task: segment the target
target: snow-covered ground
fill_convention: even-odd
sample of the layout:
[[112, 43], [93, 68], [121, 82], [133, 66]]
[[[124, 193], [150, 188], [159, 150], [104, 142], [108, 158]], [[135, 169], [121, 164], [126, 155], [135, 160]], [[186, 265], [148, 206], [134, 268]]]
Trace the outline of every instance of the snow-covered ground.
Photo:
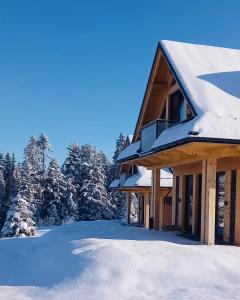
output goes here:
[[240, 299], [240, 248], [232, 246], [203, 246], [178, 236], [173, 232], [150, 232], [142, 228], [124, 226], [112, 221], [97, 221], [95, 222], [83, 222], [39, 231], [41, 236], [33, 238], [17, 238], [0, 240], [0, 299], [8, 300], [51, 299], [67, 300], [80, 299], [200, 299]]

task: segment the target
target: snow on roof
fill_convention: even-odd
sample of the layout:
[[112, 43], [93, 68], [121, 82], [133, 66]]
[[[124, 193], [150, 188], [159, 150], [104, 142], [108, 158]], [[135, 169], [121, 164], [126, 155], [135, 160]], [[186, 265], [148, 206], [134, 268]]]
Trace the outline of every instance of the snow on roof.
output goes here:
[[209, 46], [181, 43], [183, 42], [161, 41], [160, 43], [182, 86], [197, 114], [193, 120], [174, 126], [162, 132], [151, 148], [155, 148], [184, 138], [189, 137], [189, 131], [199, 131], [198, 137], [228, 139], [240, 139], [240, 50]]
[[[146, 168], [141, 166], [137, 166], [138, 172], [138, 174], [135, 174], [127, 179], [125, 182], [123, 186], [126, 187], [132, 187], [136, 186], [147, 187], [151, 187], [152, 183], [152, 172], [151, 170], [147, 170]], [[169, 169], [161, 169], [160, 172], [160, 187], [172, 187], [173, 183], [173, 176]]]
[[136, 142], [131, 144], [122, 151], [119, 155], [117, 159], [117, 161], [123, 160], [123, 159], [135, 156], [140, 148], [140, 141]]
[[160, 172], [160, 187], [172, 187], [173, 185], [173, 175], [171, 171], [169, 170], [171, 169], [166, 168], [165, 169], [161, 169]]
[[111, 188], [115, 188], [119, 187], [120, 181], [119, 179], [116, 179], [112, 181], [109, 187]]

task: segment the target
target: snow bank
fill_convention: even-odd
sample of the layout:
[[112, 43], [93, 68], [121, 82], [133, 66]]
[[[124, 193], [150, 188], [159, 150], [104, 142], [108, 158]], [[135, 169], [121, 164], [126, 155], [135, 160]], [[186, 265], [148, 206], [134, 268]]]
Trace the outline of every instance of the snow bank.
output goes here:
[[45, 231], [39, 238], [9, 239], [0, 240], [0, 299], [16, 300], [45, 299], [53, 300], [110, 299], [201, 299], [240, 299], [240, 289], [239, 285], [240, 275], [239, 263], [240, 259], [240, 252], [238, 247], [220, 246], [204, 246], [178, 236], [173, 232], [161, 232], [149, 231], [142, 228], [123, 226], [111, 221], [98, 221], [77, 223]]

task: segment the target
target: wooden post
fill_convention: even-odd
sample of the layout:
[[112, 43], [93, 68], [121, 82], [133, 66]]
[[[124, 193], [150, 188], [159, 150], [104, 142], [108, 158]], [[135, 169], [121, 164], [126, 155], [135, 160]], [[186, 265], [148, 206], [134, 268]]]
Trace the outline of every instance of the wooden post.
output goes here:
[[158, 168], [154, 168], [153, 173], [153, 191], [154, 209], [154, 228], [155, 230], [159, 230], [160, 228], [160, 191], [160, 169]]
[[205, 242], [205, 219], [206, 201], [206, 176], [207, 162], [208, 161], [204, 160], [202, 162], [202, 184], [201, 201], [201, 233], [200, 240], [203, 245]]
[[130, 220], [131, 210], [131, 206], [130, 193], [126, 193], [127, 207], [127, 223], [130, 224]]
[[166, 194], [166, 192], [164, 192], [159, 186], [159, 229], [162, 230], [164, 226], [164, 198]]
[[176, 199], [177, 201], [176, 196], [176, 177], [173, 173], [173, 185], [172, 200], [172, 225], [174, 226], [178, 224], [175, 224], [176, 218]]
[[234, 241], [235, 245], [236, 245], [240, 246], [240, 169], [238, 169], [236, 173], [236, 200], [235, 217], [235, 232], [234, 237], [235, 235]]
[[149, 229], [149, 224], [150, 212], [150, 208], [149, 203], [150, 197], [149, 192], [145, 192], [144, 197], [144, 207], [145, 205], [144, 210], [144, 227], [148, 229]]
[[229, 243], [230, 239], [230, 221], [231, 203], [231, 171], [226, 171], [225, 174], [225, 197], [224, 216], [224, 230], [223, 241], [227, 243]]
[[211, 159], [206, 160], [206, 182], [205, 180], [206, 189], [205, 196], [206, 194], [205, 209], [205, 238], [204, 243], [208, 245], [213, 245], [215, 242], [215, 222], [216, 200], [216, 159]]
[[193, 235], [196, 234], [197, 230], [198, 211], [198, 193], [199, 185], [198, 174], [193, 174], [193, 199], [192, 216], [192, 233]]
[[178, 226], [183, 229], [184, 229], [184, 225], [185, 209], [185, 176], [181, 175], [180, 177], [179, 175], [179, 201], [180, 199], [179, 206], [179, 211]]

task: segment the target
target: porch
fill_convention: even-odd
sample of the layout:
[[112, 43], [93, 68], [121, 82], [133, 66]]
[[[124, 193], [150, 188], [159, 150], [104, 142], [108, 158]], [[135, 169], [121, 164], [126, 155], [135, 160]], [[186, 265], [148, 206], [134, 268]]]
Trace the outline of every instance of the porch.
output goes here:
[[141, 164], [153, 170], [153, 176], [150, 211], [152, 211], [154, 227], [157, 230], [162, 229], [164, 208], [160, 190], [157, 185], [158, 180], [157, 176], [159, 169], [167, 166], [173, 168], [174, 176], [173, 181], [172, 204], [172, 226], [193, 237], [198, 237], [202, 244], [212, 245], [219, 242], [240, 245], [240, 145], [230, 145], [224, 144], [195, 142], [183, 145], [166, 150], [136, 159], [135, 163], [141, 162]]

